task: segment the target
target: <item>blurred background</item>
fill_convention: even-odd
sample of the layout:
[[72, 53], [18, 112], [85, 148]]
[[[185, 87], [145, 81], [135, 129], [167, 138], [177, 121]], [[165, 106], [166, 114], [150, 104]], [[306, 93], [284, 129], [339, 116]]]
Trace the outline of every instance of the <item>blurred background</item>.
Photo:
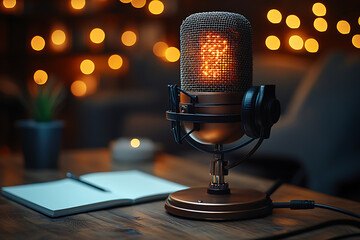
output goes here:
[[[274, 1], [258, 0], [250, 1], [210, 0], [202, 1], [180, 0], [60, 0], [56, 1], [36, 0], [1, 0], [0, 7], [0, 157], [22, 151], [16, 121], [32, 117], [25, 107], [27, 90], [32, 85], [46, 85], [50, 81], [55, 81], [63, 86], [65, 96], [56, 116], [65, 122], [61, 149], [97, 148], [109, 146], [110, 142], [122, 137], [133, 138], [147, 138], [162, 145], [162, 151], [182, 155], [206, 162], [211, 156], [197, 152], [189, 146], [176, 145], [172, 137], [169, 122], [164, 119], [168, 104], [168, 84], [179, 84], [179, 31], [182, 20], [192, 13], [208, 11], [228, 11], [243, 14], [251, 22], [253, 30], [254, 76], [253, 85], [276, 84], [278, 97], [282, 105], [282, 114], [279, 123], [272, 129], [272, 134], [252, 159], [235, 170], [272, 179], [282, 178], [287, 182], [319, 191], [353, 199], [360, 200], [360, 54], [360, 10], [358, 1]], [[241, 150], [226, 156], [230, 160], [242, 157], [245, 152]]]

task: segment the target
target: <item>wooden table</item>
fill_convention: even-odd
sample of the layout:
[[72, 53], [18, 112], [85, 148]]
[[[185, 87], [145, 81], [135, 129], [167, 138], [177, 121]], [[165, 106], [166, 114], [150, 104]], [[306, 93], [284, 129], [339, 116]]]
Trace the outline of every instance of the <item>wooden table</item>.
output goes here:
[[[239, 221], [215, 222], [183, 219], [167, 214], [164, 208], [164, 201], [159, 201], [131, 206], [113, 208], [58, 218], [50, 218], [0, 196], [0, 239], [126, 239], [252, 239], [286, 232], [317, 224], [332, 219], [357, 219], [341, 214], [323, 209], [303, 210], [274, 209], [273, 214], [265, 218]], [[0, 186], [7, 186], [60, 179], [65, 177], [65, 172], [69, 171], [80, 175], [88, 172], [133, 169], [138, 169], [175, 182], [189, 186], [206, 186], [209, 180], [208, 165], [166, 154], [159, 154], [154, 162], [134, 164], [124, 164], [112, 163], [109, 151], [105, 149], [97, 149], [95, 150], [87, 150], [67, 151], [61, 154], [60, 171], [50, 170], [24, 170], [21, 155], [1, 157], [0, 164]], [[360, 203], [334, 197], [297, 187], [284, 184], [271, 196], [274, 202], [298, 199], [311, 199], [317, 202], [346, 209], [360, 214]], [[257, 178], [245, 175], [241, 175], [231, 171], [228, 179], [230, 186], [253, 188], [265, 191], [272, 185], [272, 181]], [[345, 234], [359, 232], [357, 228], [349, 226], [336, 226], [297, 236], [290, 239], [326, 239]]]

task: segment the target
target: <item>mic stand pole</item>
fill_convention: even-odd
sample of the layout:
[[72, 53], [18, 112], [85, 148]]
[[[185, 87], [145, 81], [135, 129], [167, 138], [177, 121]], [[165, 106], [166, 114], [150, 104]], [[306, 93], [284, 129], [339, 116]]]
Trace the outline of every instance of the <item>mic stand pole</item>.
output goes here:
[[[225, 183], [225, 175], [228, 175], [228, 171], [225, 167], [227, 163], [224, 159], [224, 153], [219, 153], [221, 154], [214, 154], [214, 158], [210, 161], [210, 174], [212, 177], [212, 179], [209, 185], [207, 192], [210, 194], [229, 194], [230, 190], [226, 181]], [[219, 151], [223, 150], [223, 145], [221, 144], [216, 144], [215, 147], [215, 151]]]

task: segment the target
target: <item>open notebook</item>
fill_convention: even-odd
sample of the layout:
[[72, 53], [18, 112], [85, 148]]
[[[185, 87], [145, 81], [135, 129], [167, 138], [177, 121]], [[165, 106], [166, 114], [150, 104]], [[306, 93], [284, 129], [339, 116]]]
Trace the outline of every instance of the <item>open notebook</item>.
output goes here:
[[187, 187], [166, 180], [135, 170], [129, 171], [105, 172], [87, 174], [80, 176], [80, 179], [107, 190], [107, 192], [102, 191], [70, 178], [49, 182], [15, 186], [2, 188], [2, 195], [21, 204], [52, 217], [56, 217], [95, 210], [110, 207], [124, 205], [129, 205], [144, 202], [158, 200], [166, 198], [168, 194], [180, 190], [187, 188]]

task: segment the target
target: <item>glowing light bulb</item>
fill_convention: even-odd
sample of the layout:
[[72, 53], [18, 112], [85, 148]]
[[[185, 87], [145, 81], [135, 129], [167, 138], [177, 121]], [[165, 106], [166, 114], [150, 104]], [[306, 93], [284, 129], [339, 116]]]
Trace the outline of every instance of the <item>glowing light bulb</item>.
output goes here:
[[351, 29], [350, 25], [347, 21], [343, 20], [340, 20], [337, 24], [336, 26], [338, 31], [342, 34], [349, 34]]
[[35, 72], [33, 76], [33, 78], [36, 84], [41, 85], [45, 84], [47, 82], [48, 78], [48, 74], [43, 70], [39, 70], [35, 71]]
[[273, 35], [271, 35], [267, 37], [265, 41], [266, 46], [271, 50], [278, 50], [280, 46], [280, 41], [278, 37]]
[[31, 41], [31, 46], [34, 50], [39, 51], [43, 50], [45, 46], [45, 41], [43, 37], [39, 36], [34, 36]]
[[82, 61], [80, 65], [80, 69], [82, 73], [89, 75], [89, 74], [93, 73], [93, 72], [95, 69], [95, 64], [93, 63], [94, 62], [88, 59], [86, 59]]
[[164, 10], [164, 4], [160, 1], [158, 0], [154, 0], [150, 2], [148, 8], [151, 13], [155, 15], [161, 14]]
[[295, 50], [301, 50], [303, 47], [303, 40], [300, 36], [296, 35], [294, 35], [289, 38], [289, 45]]
[[136, 34], [132, 31], [125, 31], [122, 35], [121, 39], [123, 44], [126, 46], [132, 46], [136, 43], [137, 39], [137, 38]]
[[320, 32], [324, 32], [326, 31], [328, 26], [327, 21], [323, 18], [317, 18], [315, 19], [313, 24], [315, 29]]
[[170, 47], [166, 49], [165, 53], [165, 57], [167, 61], [171, 62], [175, 62], [179, 60], [180, 56], [180, 51], [175, 47]]
[[98, 44], [104, 41], [105, 37], [105, 33], [102, 29], [98, 28], [94, 28], [90, 33], [90, 40], [94, 43]]
[[314, 4], [313, 5], [312, 10], [315, 15], [318, 16], [325, 16], [326, 14], [326, 9], [325, 5], [319, 2]]
[[86, 4], [86, 0], [71, 0], [71, 5], [73, 9], [78, 10], [82, 9], [84, 8]]
[[319, 44], [318, 43], [315, 39], [311, 38], [310, 38], [306, 40], [304, 45], [306, 50], [311, 53], [315, 53], [318, 52], [319, 48]]
[[85, 96], [85, 95], [87, 91], [87, 87], [85, 83], [86, 82], [84, 82], [80, 80], [77, 80], [72, 83], [70, 88], [73, 95], [77, 97], [80, 97]]
[[286, 23], [289, 28], [295, 29], [300, 27], [300, 19], [295, 15], [289, 15], [286, 19]]
[[131, 3], [132, 6], [136, 8], [141, 8], [145, 6], [146, 2], [146, 0], [132, 0]]
[[120, 69], [123, 63], [123, 60], [121, 56], [116, 54], [112, 55], [111, 55], [108, 60], [108, 64], [110, 68], [115, 70]]
[[6, 8], [11, 9], [9, 8], [14, 8], [16, 5], [16, 0], [3, 0], [3, 6]]
[[138, 148], [139, 147], [141, 143], [139, 139], [135, 138], [133, 138], [130, 142], [131, 147], [136, 148]]
[[268, 19], [271, 23], [276, 24], [280, 23], [282, 19], [282, 16], [280, 11], [276, 9], [272, 9], [268, 11], [267, 16]]
[[60, 30], [56, 30], [52, 33], [51, 38], [52, 42], [56, 45], [62, 45], [66, 40], [66, 35], [64, 31]]
[[120, 0], [120, 2], [125, 3], [130, 3], [132, 1], [130, 0]]
[[352, 43], [356, 48], [360, 48], [360, 34], [357, 34], [353, 36], [352, 39]]
[[154, 44], [153, 49], [154, 54], [159, 57], [163, 57], [165, 56], [165, 52], [168, 47], [168, 45], [164, 42], [158, 42]]

